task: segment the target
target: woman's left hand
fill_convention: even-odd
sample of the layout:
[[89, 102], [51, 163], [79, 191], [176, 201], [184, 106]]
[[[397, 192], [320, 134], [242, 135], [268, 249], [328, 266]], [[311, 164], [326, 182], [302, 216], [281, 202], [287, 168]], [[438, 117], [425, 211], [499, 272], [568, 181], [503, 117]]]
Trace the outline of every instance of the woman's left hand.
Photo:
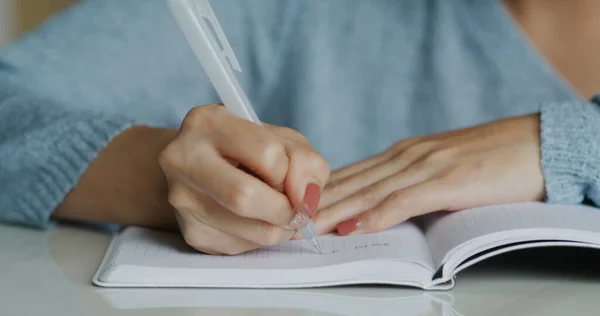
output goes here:
[[383, 231], [412, 217], [436, 211], [451, 211], [487, 205], [542, 200], [545, 194], [544, 181], [540, 160], [540, 126], [539, 115], [529, 115], [494, 122], [474, 127], [431, 136], [410, 138], [399, 142], [383, 153], [333, 172], [322, 194], [319, 210], [314, 220], [319, 235], [336, 230], [340, 235], [369, 233]]

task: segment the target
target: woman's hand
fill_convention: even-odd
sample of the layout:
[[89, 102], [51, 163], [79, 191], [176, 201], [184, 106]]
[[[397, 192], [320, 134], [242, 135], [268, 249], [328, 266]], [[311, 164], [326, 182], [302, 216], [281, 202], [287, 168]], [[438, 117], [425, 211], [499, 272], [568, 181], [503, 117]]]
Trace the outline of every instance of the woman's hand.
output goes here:
[[236, 254], [290, 239], [297, 229], [306, 225], [306, 221], [298, 221], [295, 213], [300, 212], [311, 217], [316, 211], [319, 202], [320, 190], [329, 178], [329, 167], [326, 161], [314, 151], [302, 135], [290, 129], [266, 125], [262, 127], [237, 117], [222, 106], [208, 105], [193, 109], [184, 120], [177, 136], [162, 152], [160, 162], [169, 183], [169, 201], [175, 207], [178, 224], [187, 243], [196, 249], [211, 254]]
[[378, 232], [400, 223], [412, 217], [439, 210], [457, 210], [485, 205], [540, 200], [544, 198], [544, 181], [540, 163], [539, 115], [531, 115], [494, 122], [476, 127], [426, 137], [412, 138], [399, 142], [382, 154], [333, 172], [323, 194], [315, 222], [318, 232], [322, 234], [336, 229], [340, 235]]

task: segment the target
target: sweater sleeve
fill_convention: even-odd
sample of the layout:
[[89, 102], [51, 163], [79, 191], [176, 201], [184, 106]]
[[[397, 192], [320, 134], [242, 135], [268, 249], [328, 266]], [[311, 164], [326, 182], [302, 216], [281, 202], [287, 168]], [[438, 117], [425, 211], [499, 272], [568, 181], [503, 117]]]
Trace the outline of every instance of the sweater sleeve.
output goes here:
[[[88, 1], [82, 1], [47, 21], [24, 37], [4, 48], [0, 54], [0, 222], [43, 228], [52, 226], [51, 215], [57, 206], [75, 185], [89, 164], [114, 137], [133, 125], [147, 125], [176, 127], [185, 108], [208, 102], [214, 95], [200, 68], [170, 15], [165, 1], [144, 1], [143, 5], [136, 1]], [[182, 111], [173, 111], [176, 106]]]
[[577, 101], [565, 103], [555, 103], [543, 105], [541, 109], [541, 142], [542, 164], [545, 180], [547, 202], [551, 203], [568, 204], [580, 203], [588, 201], [600, 207], [600, 95], [589, 102]]
[[34, 227], [43, 228], [50, 226], [52, 212], [77, 181], [89, 163], [97, 154], [116, 135], [133, 124], [132, 120], [121, 116], [96, 113], [91, 111], [66, 109], [15, 84], [5, 75], [0, 75], [0, 221]]
[[[63, 12], [45, 21], [42, 25], [0, 52], [0, 221], [42, 228], [51, 225], [51, 214], [64, 197], [76, 184], [88, 165], [113, 138], [132, 125], [145, 125], [177, 128], [191, 107], [220, 101], [203, 70], [173, 18], [165, 0], [119, 1], [81, 0]], [[225, 21], [222, 25], [239, 60], [247, 68], [238, 77], [255, 105], [266, 105], [273, 85], [277, 84], [277, 65], [273, 65], [274, 58], [287, 43], [280, 41], [279, 37], [294, 38], [282, 32], [292, 32], [295, 19], [289, 18], [295, 11], [283, 2], [276, 0], [263, 1], [259, 7], [252, 2], [222, 0], [212, 3], [215, 13]]]

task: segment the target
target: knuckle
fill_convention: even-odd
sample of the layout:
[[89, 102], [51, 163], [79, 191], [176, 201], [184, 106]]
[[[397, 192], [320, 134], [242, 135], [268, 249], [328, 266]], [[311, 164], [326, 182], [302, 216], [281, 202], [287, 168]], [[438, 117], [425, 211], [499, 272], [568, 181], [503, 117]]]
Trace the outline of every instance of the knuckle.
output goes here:
[[339, 179], [341, 180], [334, 180], [330, 181], [326, 184], [324, 189], [331, 192], [336, 192], [342, 188], [342, 184], [345, 182], [341, 181], [344, 179]]
[[308, 163], [319, 175], [325, 177], [323, 178], [328, 178], [330, 174], [330, 166], [328, 162], [321, 155], [314, 151], [309, 151], [306, 158], [308, 162]]
[[300, 141], [308, 143], [307, 142], [309, 141], [307, 139], [303, 134], [296, 130], [291, 128], [284, 127], [286, 134], [290, 135], [289, 136], [289, 138], [296, 139]]
[[360, 191], [360, 195], [362, 199], [366, 202], [366, 204], [370, 205], [377, 202], [378, 198], [378, 193], [375, 187], [373, 186], [369, 186], [364, 188]]
[[415, 163], [414, 161], [413, 167], [416, 169], [423, 170], [421, 169], [426, 169], [432, 166], [431, 162], [426, 159], [422, 159], [424, 158], [420, 159], [418, 159]]
[[182, 128], [211, 127], [217, 125], [215, 121], [217, 119], [222, 115], [224, 111], [224, 107], [217, 104], [211, 104], [207, 105], [196, 106], [189, 110], [183, 120], [182, 124]]
[[160, 166], [164, 169], [170, 169], [174, 166], [178, 165], [177, 161], [179, 160], [178, 154], [176, 150], [173, 150], [172, 144], [169, 144], [166, 148], [159, 153], [158, 160]]
[[392, 202], [394, 204], [394, 208], [398, 210], [400, 212], [405, 214], [412, 206], [412, 197], [404, 191], [400, 190], [398, 190], [391, 193], [389, 198]]
[[406, 149], [406, 148], [410, 148], [409, 146], [413, 144], [419, 143], [422, 139], [422, 137], [414, 136], [416, 137], [412, 137], [404, 139], [396, 143], [387, 149], [384, 153], [387, 155], [393, 156]]
[[304, 144], [308, 144], [309, 143], [307, 139], [303, 134], [296, 130], [291, 128], [285, 127], [280, 127], [280, 131], [279, 134], [285, 138], [290, 140]]
[[420, 141], [410, 145], [405, 151], [407, 154], [411, 155], [415, 155], [419, 156], [430, 152], [439, 146], [439, 142], [436, 140], [424, 140]]
[[329, 163], [323, 158], [320, 155], [319, 169], [319, 173], [325, 175], [323, 176], [327, 178], [331, 175], [330, 174], [331, 171]]
[[386, 227], [387, 223], [381, 211], [377, 210], [373, 210], [369, 215], [368, 226], [368, 230], [371, 232], [379, 232], [384, 230], [388, 227]]
[[426, 163], [432, 165], [448, 162], [449, 161], [456, 157], [457, 153], [457, 149], [450, 147], [446, 148], [443, 148], [431, 151], [430, 153], [426, 155], [425, 160]]
[[327, 180], [330, 175], [330, 166], [328, 162], [319, 154], [313, 150], [298, 150], [293, 152], [290, 156], [293, 161], [310, 171], [316, 178], [316, 180], [321, 181], [321, 185], [325, 185]]
[[238, 184], [230, 189], [228, 198], [227, 196], [228, 203], [232, 209], [232, 211], [240, 216], [245, 217], [249, 217], [252, 215], [253, 207], [253, 203], [256, 198], [257, 191], [251, 186], [246, 184]]
[[264, 142], [262, 150], [259, 159], [262, 165], [268, 170], [272, 169], [280, 163], [286, 158], [286, 154], [284, 146], [279, 142], [274, 139], [272, 140], [267, 140]]
[[286, 139], [298, 142], [298, 141], [303, 142], [307, 141], [303, 134], [296, 130], [285, 126], [275, 125], [266, 125], [265, 123], [265, 127], [266, 126], [276, 134]]
[[183, 120], [183, 125], [188, 126], [193, 126], [197, 124], [197, 123], [205, 118], [206, 106], [196, 106], [189, 110]]

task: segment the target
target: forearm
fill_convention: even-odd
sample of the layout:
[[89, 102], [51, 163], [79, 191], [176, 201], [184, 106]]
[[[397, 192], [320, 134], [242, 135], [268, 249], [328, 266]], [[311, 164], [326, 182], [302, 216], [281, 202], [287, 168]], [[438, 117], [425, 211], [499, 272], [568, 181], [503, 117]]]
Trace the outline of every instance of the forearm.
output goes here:
[[135, 121], [119, 114], [97, 113], [83, 109], [70, 109], [22, 88], [20, 84], [0, 72], [0, 221], [36, 227], [48, 227], [54, 219], [66, 219], [102, 223], [131, 224], [164, 228], [171, 228], [176, 226], [166, 195], [166, 182], [158, 163], [158, 155], [175, 134], [176, 130], [135, 126]]
[[66, 197], [53, 214], [53, 218], [102, 223], [112, 223], [124, 225], [136, 225], [164, 229], [176, 229], [177, 225], [172, 208], [168, 202], [167, 195], [168, 189], [165, 177], [158, 163], [158, 156], [163, 149], [175, 136], [177, 130], [135, 126], [125, 131], [115, 138], [90, 164], [75, 187]]
[[181, 82], [198, 72], [189, 68], [189, 60], [181, 56], [190, 48], [179, 38], [180, 32], [161, 2], [148, 1], [142, 13], [138, 4], [127, 1], [82, 1], [2, 50], [0, 57], [0, 221], [42, 228], [50, 226], [57, 218], [115, 223], [167, 223], [157, 214], [171, 214], [159, 202], [159, 184], [157, 169], [148, 162], [161, 145], [152, 142], [163, 141], [155, 133], [138, 143], [128, 141], [129, 136], [148, 132], [132, 126], [141, 124], [168, 125], [176, 123], [172, 104], [193, 104], [199, 95], [210, 99], [214, 94], [207, 79], [196, 79], [193, 99], [182, 97]]

